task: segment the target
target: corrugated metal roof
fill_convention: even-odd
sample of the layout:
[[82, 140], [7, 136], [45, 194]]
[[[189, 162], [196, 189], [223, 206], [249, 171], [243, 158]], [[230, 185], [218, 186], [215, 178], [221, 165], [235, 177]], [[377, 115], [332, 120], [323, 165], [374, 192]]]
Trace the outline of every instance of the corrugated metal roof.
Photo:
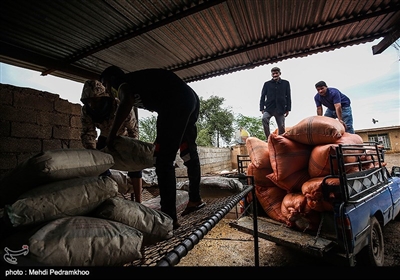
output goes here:
[[315, 53], [329, 51], [342, 47], [369, 42], [382, 37], [382, 43], [375, 49], [380, 53], [400, 36], [400, 0], [225, 0], [202, 1], [176, 0], [67, 0], [1, 0], [0, 61], [14, 65], [81, 82], [89, 78], [96, 78], [108, 65], [117, 65], [127, 72], [148, 68], [162, 68], [172, 70], [187, 82], [196, 81], [297, 57], [303, 57]]

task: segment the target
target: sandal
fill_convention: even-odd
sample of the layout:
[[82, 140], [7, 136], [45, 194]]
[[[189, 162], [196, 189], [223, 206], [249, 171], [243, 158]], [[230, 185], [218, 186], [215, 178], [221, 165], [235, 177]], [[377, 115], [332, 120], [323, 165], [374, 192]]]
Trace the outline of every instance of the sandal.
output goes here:
[[206, 203], [202, 201], [200, 201], [198, 205], [194, 206], [187, 206], [185, 210], [181, 213], [181, 216], [184, 216], [196, 211], [202, 208], [206, 205]]

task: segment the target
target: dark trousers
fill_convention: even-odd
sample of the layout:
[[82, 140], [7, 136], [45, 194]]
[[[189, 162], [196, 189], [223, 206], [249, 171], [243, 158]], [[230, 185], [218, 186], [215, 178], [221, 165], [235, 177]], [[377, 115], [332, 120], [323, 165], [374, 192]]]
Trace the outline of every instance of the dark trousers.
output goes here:
[[175, 221], [177, 221], [176, 202], [176, 180], [174, 163], [177, 151], [180, 150], [180, 156], [183, 160], [187, 170], [189, 181], [189, 201], [197, 202], [201, 200], [199, 187], [201, 176], [200, 163], [198, 154], [196, 141], [197, 135], [197, 128], [196, 124], [199, 114], [199, 99], [196, 93], [189, 87], [178, 89], [181, 90], [162, 107], [166, 109], [158, 111], [157, 124], [157, 135], [155, 143], [155, 151], [154, 153], [156, 172], [160, 193], [160, 197], [161, 211], [167, 214]]

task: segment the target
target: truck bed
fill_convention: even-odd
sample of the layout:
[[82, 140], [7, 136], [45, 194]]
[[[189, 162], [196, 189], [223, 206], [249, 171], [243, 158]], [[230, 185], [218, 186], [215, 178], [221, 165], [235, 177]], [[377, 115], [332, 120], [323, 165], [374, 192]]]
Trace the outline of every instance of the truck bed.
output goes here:
[[[297, 230], [289, 228], [284, 224], [278, 222], [267, 217], [262, 217], [257, 217], [258, 231], [258, 236], [269, 241], [295, 249], [300, 249], [304, 252], [319, 257], [323, 257], [335, 246], [335, 242], [326, 238], [319, 236], [314, 236], [310, 234], [301, 232]], [[253, 219], [251, 216], [244, 216], [230, 223], [230, 226], [243, 232], [251, 234], [254, 236]]]

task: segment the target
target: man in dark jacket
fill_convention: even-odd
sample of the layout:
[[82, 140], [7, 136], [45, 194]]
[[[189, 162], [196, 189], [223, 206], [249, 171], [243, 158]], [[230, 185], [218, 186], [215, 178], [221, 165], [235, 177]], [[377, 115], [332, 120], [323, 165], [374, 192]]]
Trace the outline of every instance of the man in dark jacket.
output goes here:
[[196, 123], [198, 119], [200, 103], [197, 93], [173, 72], [161, 69], [146, 69], [125, 74], [121, 69], [115, 66], [110, 66], [101, 73], [100, 80], [106, 88], [106, 91], [118, 95], [120, 102], [113, 125], [107, 139], [107, 146], [111, 149], [118, 130], [132, 108], [135, 107], [157, 112], [157, 134], [155, 142], [154, 160], [160, 193], [161, 210], [172, 218], [174, 230], [179, 227], [176, 208], [176, 180], [174, 163], [178, 149], [187, 169], [189, 184], [189, 201], [182, 215], [198, 210], [205, 205], [200, 196], [200, 188], [201, 170], [196, 141], [197, 135], [197, 128]]
[[267, 142], [270, 134], [270, 119], [274, 116], [277, 123], [279, 135], [285, 133], [285, 119], [288, 115], [291, 110], [291, 94], [290, 83], [286, 80], [280, 78], [281, 72], [280, 68], [274, 66], [271, 70], [272, 79], [264, 83], [262, 90], [260, 101], [260, 110], [263, 115], [262, 120], [264, 130]]

